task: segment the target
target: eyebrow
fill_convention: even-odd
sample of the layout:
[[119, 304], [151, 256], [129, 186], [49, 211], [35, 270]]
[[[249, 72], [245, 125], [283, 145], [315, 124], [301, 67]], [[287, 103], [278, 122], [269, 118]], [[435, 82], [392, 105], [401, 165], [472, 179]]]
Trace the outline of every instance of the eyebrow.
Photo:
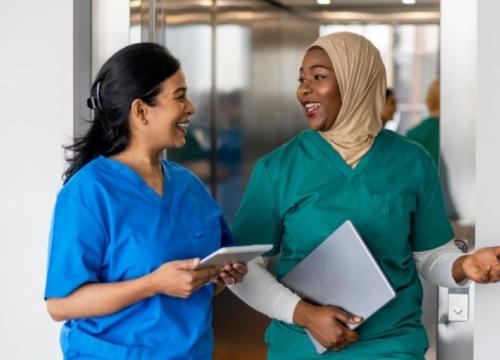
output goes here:
[[187, 92], [187, 87], [181, 87], [177, 88], [174, 92], [174, 94], [181, 92]]
[[[317, 64], [313, 65], [308, 68], [311, 70], [317, 68], [323, 68], [329, 70], [330, 70], [332, 69], [323, 65]], [[299, 71], [303, 71], [303, 67], [300, 67]]]

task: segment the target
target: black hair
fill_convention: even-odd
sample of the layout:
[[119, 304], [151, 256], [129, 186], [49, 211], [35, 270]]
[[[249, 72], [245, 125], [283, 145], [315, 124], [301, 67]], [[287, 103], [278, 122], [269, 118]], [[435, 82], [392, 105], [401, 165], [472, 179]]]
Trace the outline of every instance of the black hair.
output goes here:
[[392, 89], [390, 88], [386, 88], [385, 97], [386, 101], [391, 95], [392, 97], [394, 93]]
[[136, 99], [140, 99], [152, 107], [156, 104], [156, 97], [161, 90], [161, 84], [180, 69], [180, 62], [163, 46], [152, 43], [139, 43], [124, 47], [109, 58], [99, 71], [91, 87], [91, 95], [87, 102], [88, 106], [93, 110], [93, 117], [90, 128], [84, 136], [75, 139], [72, 145], [64, 146], [69, 166], [62, 176], [65, 183], [79, 170], [89, 162], [101, 155], [106, 156], [111, 156], [124, 150], [130, 141], [129, 114], [132, 102]]

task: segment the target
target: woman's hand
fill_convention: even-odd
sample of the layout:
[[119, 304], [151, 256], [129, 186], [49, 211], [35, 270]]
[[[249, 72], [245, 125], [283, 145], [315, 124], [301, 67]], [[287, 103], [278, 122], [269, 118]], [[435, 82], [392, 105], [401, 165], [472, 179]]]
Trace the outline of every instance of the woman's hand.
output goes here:
[[338, 308], [330, 306], [316, 306], [301, 300], [298, 304], [294, 312], [293, 319], [294, 323], [307, 329], [315, 339], [319, 341], [323, 347], [336, 351], [340, 351], [352, 343], [357, 341], [359, 337], [357, 333], [347, 327], [347, 324], [357, 324], [361, 322], [363, 318], [351, 314]]
[[219, 286], [230, 286], [242, 281], [244, 277], [248, 271], [246, 264], [236, 263], [228, 264], [219, 270], [219, 273], [211, 280]]
[[155, 294], [161, 294], [183, 298], [187, 298], [202, 286], [211, 281], [213, 277], [217, 274], [217, 270], [213, 267], [203, 269], [195, 270], [200, 261], [198, 258], [185, 260], [168, 262], [162, 265], [156, 270], [150, 274], [150, 276]]
[[455, 261], [452, 271], [454, 279], [459, 283], [468, 278], [477, 283], [492, 283], [500, 281], [500, 246], [495, 247], [487, 247], [476, 250], [472, 255], [464, 255]]

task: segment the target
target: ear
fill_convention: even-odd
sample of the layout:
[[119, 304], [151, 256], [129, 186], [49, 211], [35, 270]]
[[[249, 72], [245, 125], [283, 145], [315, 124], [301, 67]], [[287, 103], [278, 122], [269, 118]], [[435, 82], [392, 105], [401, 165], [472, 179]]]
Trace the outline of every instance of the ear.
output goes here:
[[148, 124], [147, 113], [148, 108], [146, 104], [140, 99], [136, 99], [132, 102], [131, 106], [131, 110], [130, 113], [131, 117], [132, 125], [139, 127], [140, 126], [146, 125]]

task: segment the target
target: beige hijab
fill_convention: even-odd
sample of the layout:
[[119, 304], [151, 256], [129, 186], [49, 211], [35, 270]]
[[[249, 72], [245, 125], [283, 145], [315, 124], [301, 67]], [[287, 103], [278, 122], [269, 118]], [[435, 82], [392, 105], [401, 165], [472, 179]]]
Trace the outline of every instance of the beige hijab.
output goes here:
[[310, 47], [320, 47], [327, 53], [332, 63], [338, 82], [342, 99], [342, 106], [335, 122], [331, 129], [320, 133], [328, 141], [349, 165], [354, 168], [360, 160], [369, 150], [382, 127], [381, 116], [385, 102], [386, 78], [385, 69], [382, 61], [379, 52], [371, 42], [362, 36], [347, 32], [340, 32], [323, 36], [318, 38]]

